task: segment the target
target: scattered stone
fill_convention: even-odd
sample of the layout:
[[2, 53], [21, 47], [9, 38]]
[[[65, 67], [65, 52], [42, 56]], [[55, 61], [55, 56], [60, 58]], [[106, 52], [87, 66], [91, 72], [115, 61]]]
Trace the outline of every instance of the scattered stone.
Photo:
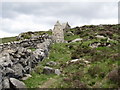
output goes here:
[[51, 61], [45, 64], [48, 66], [55, 66], [57, 63], [53, 61]]
[[98, 42], [95, 42], [91, 44], [90, 45], [91, 48], [96, 48], [100, 45], [102, 44]]
[[55, 69], [55, 74], [60, 75], [61, 73], [59, 69]]
[[108, 42], [106, 43], [94, 42], [93, 44], [92, 42], [89, 46], [92, 48], [103, 47], [110, 47], [112, 45]]
[[73, 40], [72, 39], [71, 43], [76, 42], [82, 41], [84, 39], [80, 38], [78, 38]]
[[79, 61], [81, 59], [75, 59], [73, 60], [69, 61], [72, 63]]
[[90, 62], [85, 60], [83, 61], [87, 64], [90, 64]]
[[13, 87], [11, 88], [26, 88], [25, 84], [21, 81], [18, 80], [14, 78], [10, 78], [11, 87], [12, 85]]
[[55, 70], [53, 68], [46, 66], [43, 68], [43, 73], [46, 74], [51, 74], [55, 72]]
[[101, 35], [98, 35], [94, 37], [96, 37], [97, 38], [104, 39], [107, 38]]
[[29, 74], [25, 74], [25, 77], [22, 78], [22, 80], [26, 80], [31, 77], [33, 77]]

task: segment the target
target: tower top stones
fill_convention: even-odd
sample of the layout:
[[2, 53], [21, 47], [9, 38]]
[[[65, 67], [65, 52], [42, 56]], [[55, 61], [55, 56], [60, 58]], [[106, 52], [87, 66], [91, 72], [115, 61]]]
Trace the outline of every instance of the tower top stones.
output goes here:
[[54, 26], [60, 26], [61, 25], [59, 21], [58, 20]]
[[67, 30], [71, 28], [69, 24], [67, 23], [69, 22], [61, 24], [60, 23], [58, 20], [54, 26], [54, 28], [52, 32], [52, 36], [53, 42], [58, 43], [63, 43], [64, 41], [64, 34]]

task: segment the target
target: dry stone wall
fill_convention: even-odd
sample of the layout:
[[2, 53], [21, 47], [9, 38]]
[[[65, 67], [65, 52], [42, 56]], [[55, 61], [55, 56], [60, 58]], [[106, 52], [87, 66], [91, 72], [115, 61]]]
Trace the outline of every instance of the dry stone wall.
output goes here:
[[[18, 38], [20, 39], [19, 41], [15, 41], [2, 44], [0, 44], [0, 90], [4, 88], [14, 88], [25, 87], [24, 83], [20, 81], [24, 76], [28, 75], [31, 71], [40, 61], [44, 60], [45, 57], [47, 57], [50, 47], [50, 46], [52, 42], [57, 43], [65, 42], [64, 39], [64, 34], [70, 27], [68, 23], [61, 24], [58, 22], [57, 22], [54, 27], [53, 31], [52, 32], [52, 36], [51, 36], [47, 34], [42, 35], [38, 36], [33, 37], [35, 38], [25, 39], [23, 41], [21, 37]], [[33, 52], [32, 50], [33, 48]]]
[[[20, 86], [22, 83], [17, 80], [21, 80], [25, 75], [30, 73], [33, 68], [41, 61], [46, 57], [47, 57], [51, 43], [52, 43], [51, 36], [47, 35], [43, 35], [41, 36], [40, 36], [34, 39], [28, 39], [20, 41], [16, 41], [3, 44], [0, 45], [0, 90], [4, 88], [14, 88], [13, 86], [17, 85], [19, 82]], [[36, 48], [34, 49], [36, 50], [32, 51], [28, 48]], [[15, 83], [16, 81], [17, 83]], [[24, 86], [23, 84], [22, 86]], [[10, 81], [11, 80], [13, 81]]]
[[22, 40], [18, 41], [8, 42], [9, 43], [0, 44], [0, 52], [6, 49], [10, 49], [13, 48], [11, 49], [19, 47], [30, 48], [36, 48], [37, 46], [37, 44], [42, 43], [49, 39], [52, 39], [50, 38], [52, 37], [47, 34], [43, 35], [41, 35], [35, 38], [27, 39]]

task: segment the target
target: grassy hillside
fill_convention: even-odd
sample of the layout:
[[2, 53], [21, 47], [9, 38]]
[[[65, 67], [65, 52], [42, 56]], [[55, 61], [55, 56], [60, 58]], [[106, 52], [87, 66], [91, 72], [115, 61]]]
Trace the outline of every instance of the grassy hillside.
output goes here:
[[51, 35], [53, 33], [50, 31], [39, 31], [33, 32], [29, 31], [29, 32], [22, 33], [20, 34], [23, 39], [29, 39], [33, 36], [37, 36], [45, 34], [47, 34]]
[[[21, 35], [23, 38], [24, 39], [29, 39], [33, 36], [31, 35], [37, 36], [42, 35], [47, 33], [47, 34], [51, 35], [53, 33], [50, 31], [38, 31], [34, 32], [29, 32], [21, 33]], [[14, 41], [18, 41], [20, 40], [16, 37], [18, 36], [13, 36], [15, 37], [8, 37], [0, 38], [1, 42], [0, 40], [0, 43], [5, 43]]]
[[[85, 26], [72, 28], [66, 33], [65, 34], [65, 40], [69, 41], [69, 42], [77, 38], [82, 38], [83, 40], [78, 42], [68, 43], [63, 43], [53, 44], [51, 47], [50, 53], [48, 58], [41, 62], [39, 64], [34, 70], [31, 74], [32, 74], [32, 77], [27, 80], [24, 81], [27, 86], [31, 88], [41, 87], [46, 86], [45, 88], [118, 88], [120, 85], [120, 76], [119, 78], [120, 64], [119, 49], [120, 45], [119, 42], [120, 38], [118, 30], [120, 30], [120, 25], [104, 25], [100, 26], [90, 25]], [[42, 74], [43, 67], [47, 65], [45, 64], [50, 61], [54, 61], [58, 64], [54, 66], [50, 66], [53, 68], [56, 68], [61, 70], [61, 75], [58, 76], [53, 74], [49, 75], [46, 75]], [[99, 43], [102, 44], [95, 48], [90, 47], [90, 45], [95, 43]], [[71, 63], [70, 61], [74, 59], [80, 59], [76, 62]], [[103, 38], [97, 38], [96, 35], [100, 35], [105, 37]], [[108, 46], [106, 45], [109, 44]], [[47, 84], [48, 84], [50, 85], [46, 85]]]
[[6, 37], [4, 38], [0, 38], [1, 42], [0, 43], [5, 43], [13, 41], [17, 41], [17, 38], [15, 37]]

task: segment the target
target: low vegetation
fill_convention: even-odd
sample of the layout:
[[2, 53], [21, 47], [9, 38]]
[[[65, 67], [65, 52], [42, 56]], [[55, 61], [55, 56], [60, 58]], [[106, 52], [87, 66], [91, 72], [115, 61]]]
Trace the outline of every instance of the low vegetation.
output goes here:
[[15, 37], [6, 37], [4, 38], [0, 38], [1, 42], [0, 43], [5, 43], [15, 41], [17, 41], [17, 38]]
[[[34, 32], [29, 32], [21, 33], [21, 35], [23, 38], [24, 39], [29, 39], [33, 36], [31, 35], [37, 36], [42, 35], [48, 33], [46, 34], [51, 35], [53, 33], [50, 31], [38, 31]], [[15, 37], [8, 37], [0, 38], [0, 43], [6, 43], [14, 41], [18, 41], [20, 40], [16, 37], [18, 36], [13, 36]]]
[[39, 31], [33, 32], [29, 31], [29, 32], [22, 33], [19, 35], [23, 38], [21, 39], [29, 39], [34, 36], [37, 36], [45, 34], [51, 35], [52, 33], [50, 30], [48, 31]]
[[[46, 86], [46, 88], [119, 88], [120, 84], [119, 72], [120, 70], [120, 52], [119, 48], [120, 46], [119, 42], [120, 36], [119, 37], [120, 32], [118, 30], [120, 29], [120, 25], [119, 24], [117, 25], [104, 25], [100, 26], [92, 25], [87, 25], [80, 27], [76, 27], [71, 29], [66, 33], [65, 34], [65, 40], [69, 42], [77, 38], [82, 38], [83, 40], [78, 42], [66, 43], [56, 43], [52, 45], [50, 51], [49, 56], [37, 65], [31, 73], [32, 77], [24, 81], [28, 88], [37, 88], [41, 87], [46, 83], [51, 84], [47, 81], [54, 80], [52, 79], [56, 80], [50, 86]], [[46, 75], [42, 73], [44, 68], [49, 61], [53, 61], [57, 63], [57, 65], [51, 67], [56, 69], [60, 69], [61, 73], [60, 75], [50, 74], [51, 75]], [[101, 44], [94, 48], [89, 45], [93, 44], [94, 46], [94, 43], [99, 43]], [[79, 60], [75, 62], [69, 62], [74, 59], [75, 59]], [[99, 38], [95, 37], [99, 35], [105, 38]], [[29, 48], [33, 51], [34, 51], [34, 48]], [[51, 31], [47, 33], [51, 34]]]
[[[120, 70], [119, 63], [120, 65], [119, 48], [120, 47], [119, 40], [118, 30], [119, 26], [117, 25], [105, 25], [101, 27], [92, 25], [86, 25], [88, 26], [78, 27], [68, 30], [72, 32], [73, 33], [65, 33], [65, 40], [69, 41], [69, 42], [77, 38], [83, 38], [83, 40], [79, 42], [69, 43], [65, 43], [53, 44], [51, 47], [50, 53], [48, 58], [47, 58], [43, 61], [35, 68], [34, 73], [41, 77], [40, 79], [38, 78], [40, 77], [33, 77], [25, 81], [24, 81], [28, 87], [38, 87], [42, 85], [49, 80], [50, 80], [50, 78], [56, 79], [56, 82], [45, 88], [117, 88], [120, 86], [119, 81], [120, 79], [118, 74], [117, 71]], [[43, 75], [42, 72], [44, 66], [46, 66], [46, 63], [50, 61], [54, 61], [58, 63], [57, 64], [56, 66], [50, 66], [53, 68], [58, 68], [61, 70], [62, 74], [58, 76], [53, 74], [49, 75]], [[90, 47], [90, 43], [91, 44], [95, 42], [98, 42], [103, 44], [105, 43], [109, 43], [110, 45], [111, 46], [106, 46], [102, 45], [95, 48]], [[94, 37], [97, 35], [104, 35], [102, 36], [107, 37], [103, 39]], [[68, 63], [73, 59], [80, 59], [79, 61], [72, 63]], [[34, 84], [28, 84], [34, 82], [41, 83], [38, 85]], [[108, 38], [113, 39], [108, 41]], [[87, 62], [89, 63], [85, 63], [85, 61]], [[41, 80], [42, 77], [43, 80]], [[38, 79], [39, 79], [39, 80], [35, 80]]]

